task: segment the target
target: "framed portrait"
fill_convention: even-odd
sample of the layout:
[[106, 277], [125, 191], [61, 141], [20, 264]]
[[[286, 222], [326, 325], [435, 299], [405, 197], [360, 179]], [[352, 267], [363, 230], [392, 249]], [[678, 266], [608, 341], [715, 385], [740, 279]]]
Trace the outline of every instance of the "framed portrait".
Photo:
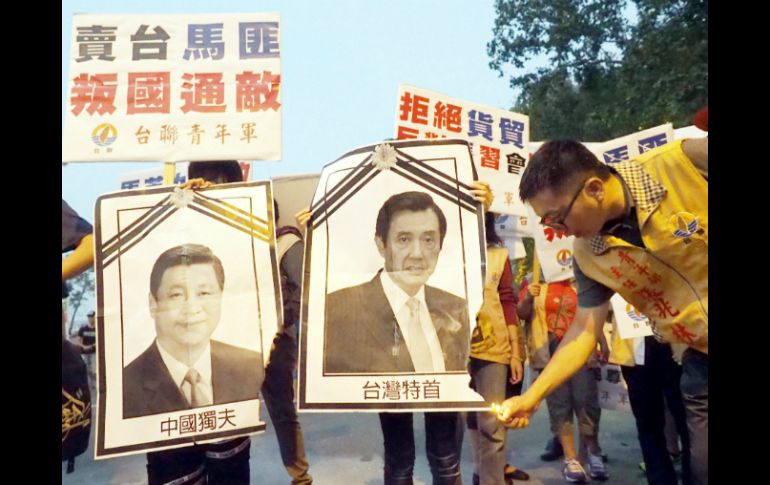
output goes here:
[[471, 197], [469, 184], [477, 179], [468, 143], [460, 140], [418, 141], [390, 141], [353, 150], [323, 168], [311, 208], [313, 214], [307, 228], [304, 267], [299, 385], [299, 409], [315, 411], [473, 409], [485, 408], [482, 398], [469, 388], [467, 368], [471, 332], [482, 301], [486, 250], [482, 207]]
[[282, 312], [276, 259], [271, 187], [270, 181], [218, 185], [196, 191], [167, 187], [109, 193], [97, 199], [95, 220], [98, 359], [98, 399], [96, 459], [163, 449], [256, 433], [264, 430], [259, 401], [267, 355]]

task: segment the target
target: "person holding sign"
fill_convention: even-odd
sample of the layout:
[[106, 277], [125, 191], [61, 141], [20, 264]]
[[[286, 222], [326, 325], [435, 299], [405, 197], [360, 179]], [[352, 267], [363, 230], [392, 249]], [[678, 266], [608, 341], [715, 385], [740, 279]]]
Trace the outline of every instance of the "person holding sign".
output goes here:
[[[469, 370], [472, 388], [482, 395], [488, 404], [499, 403], [507, 397], [520, 394], [522, 385], [524, 353], [523, 344], [519, 334], [519, 321], [516, 314], [516, 297], [512, 286], [513, 276], [507, 250], [495, 230], [495, 214], [487, 211], [485, 221], [487, 249], [486, 281], [482, 306], [476, 318], [476, 326], [472, 332]], [[468, 413], [467, 422], [474, 454], [473, 485], [495, 485], [512, 484], [514, 479], [528, 480], [529, 474], [506, 463], [506, 447], [507, 429], [488, 411]]]
[[[208, 444], [191, 446], [147, 453], [147, 469], [149, 485], [172, 483], [182, 484], [202, 483], [227, 485], [246, 484], [250, 483], [250, 437], [238, 437]], [[184, 259], [189, 264], [183, 282], [197, 283], [192, 288], [196, 294], [190, 296], [200, 303], [191, 306], [188, 312], [208, 313], [206, 320], [210, 322], [215, 315], [218, 320], [224, 274], [209, 249], [202, 246], [197, 248], [171, 248], [168, 258], [177, 259], [176, 253], [184, 253]], [[225, 380], [228, 386], [236, 387], [240, 390], [228, 390], [228, 399], [237, 394], [237, 400], [246, 400], [256, 398], [263, 381], [261, 354], [228, 345], [225, 353], [241, 356], [235, 359], [228, 357], [226, 367], [234, 371]], [[180, 297], [176, 292], [181, 291], [171, 282], [176, 280], [171, 273], [164, 282], [164, 278], [168, 271], [181, 267], [155, 263], [159, 268], [168, 267], [161, 272], [156, 292], [167, 293], [150, 296], [151, 310], [154, 303], [159, 343], [162, 334], [171, 334], [163, 338], [170, 341], [172, 347], [185, 343], [192, 344], [191, 339], [202, 342], [200, 330], [195, 330], [194, 323], [188, 335], [175, 335], [174, 328], [164, 331], [158, 327], [170, 327], [167, 323], [157, 323], [158, 314]], [[189, 189], [209, 186], [213, 183], [242, 182], [243, 176], [237, 161], [220, 161], [191, 162], [188, 171], [189, 181], [181, 187]], [[177, 407], [196, 407], [200, 399], [213, 399], [216, 404], [226, 398], [214, 388], [209, 390], [201, 389], [202, 376], [194, 388], [186, 381], [187, 391], [173, 390]], [[222, 354], [220, 346], [225, 344], [209, 340], [207, 334], [205, 342], [211, 344], [210, 367], [200, 373], [216, 378], [213, 366]], [[160, 353], [160, 344], [154, 343], [145, 353]], [[131, 404], [136, 411], [149, 404]], [[134, 382], [140, 382], [141, 376], [134, 376]], [[124, 400], [132, 397], [124, 392]], [[143, 399], [153, 400], [152, 395]], [[167, 359], [161, 357], [162, 365]], [[186, 373], [183, 380], [188, 381]]]
[[700, 172], [708, 170], [708, 142], [705, 138], [676, 141], [648, 151], [633, 160], [606, 166], [577, 141], [553, 141], [545, 143], [535, 154], [523, 174], [520, 186], [520, 197], [531, 205], [543, 224], [576, 236], [574, 245], [575, 271], [578, 289], [578, 308], [574, 323], [566, 333], [559, 348], [541, 375], [523, 395], [503, 402], [498, 418], [512, 427], [526, 426], [542, 399], [577, 372], [594, 350], [608, 313], [610, 297], [616, 292], [652, 320], [655, 333], [668, 343], [684, 343], [689, 347], [684, 354], [680, 386], [685, 402], [690, 439], [693, 483], [708, 484], [708, 184]]
[[[382, 293], [382, 280], [389, 271], [396, 274], [390, 283], [400, 291], [412, 294], [424, 291], [424, 299], [428, 301], [431, 289], [423, 285], [435, 268], [435, 262], [446, 228], [442, 229], [441, 217], [427, 194], [409, 192], [394, 195], [383, 206], [378, 217], [376, 243], [385, 261], [385, 269], [368, 285], [379, 285]], [[441, 345], [442, 353], [422, 351], [418, 354], [411, 354], [403, 342], [396, 357], [391, 352], [381, 358], [372, 358], [368, 354], [377, 354], [378, 347], [371, 345], [362, 345], [354, 340], [339, 349], [346, 355], [361, 356], [353, 359], [346, 358], [326, 363], [339, 371], [353, 371], [373, 365], [378, 369], [413, 372], [423, 366], [432, 366], [433, 370], [449, 370], [459, 366], [464, 370], [468, 351], [463, 352], [462, 364], [454, 354], [447, 360], [441, 355], [457, 346], [444, 348], [440, 338], [433, 340]], [[458, 412], [425, 412], [426, 450], [434, 485], [457, 485], [461, 483], [461, 477], [456, 438]], [[413, 427], [413, 413], [379, 412], [384, 444], [384, 485], [412, 485], [415, 454]], [[339, 306], [354, 307], [361, 304], [354, 299], [363, 296], [357, 287], [338, 289], [339, 295], [329, 300], [339, 308], [330, 311], [346, 316], [348, 312]], [[483, 203], [486, 210], [491, 205], [492, 195], [489, 185], [483, 182], [473, 182], [471, 192], [476, 200]], [[450, 299], [444, 301], [445, 306], [434, 309], [444, 313], [456, 313], [460, 302]], [[299, 224], [306, 225], [313, 214], [307, 207], [295, 215]], [[361, 317], [371, 313], [363, 310], [355, 315], [355, 321], [361, 326], [373, 317]], [[348, 291], [356, 291], [351, 300], [344, 300], [339, 296]], [[392, 312], [389, 300], [383, 296], [385, 310]], [[412, 250], [408, 251], [402, 246], [408, 241]], [[418, 308], [419, 314], [424, 315], [429, 309]], [[390, 324], [389, 338], [393, 338], [393, 328]], [[466, 345], [471, 338], [467, 330]], [[330, 342], [327, 336], [327, 345], [339, 345]], [[467, 312], [467, 305], [463, 302], [462, 308]], [[344, 322], [343, 317], [338, 317], [338, 321]], [[427, 306], [419, 301], [419, 307]]]

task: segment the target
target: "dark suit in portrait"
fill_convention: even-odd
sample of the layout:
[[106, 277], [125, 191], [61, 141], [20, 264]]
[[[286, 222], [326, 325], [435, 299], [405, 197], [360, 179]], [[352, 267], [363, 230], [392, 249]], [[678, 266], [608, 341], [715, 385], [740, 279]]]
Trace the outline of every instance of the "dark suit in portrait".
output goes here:
[[[415, 367], [392, 309], [383, 289], [379, 272], [370, 282], [356, 286], [344, 288], [327, 295], [324, 354], [324, 373], [362, 373], [415, 372]], [[439, 289], [425, 285], [425, 301], [442, 350], [446, 371], [465, 371], [469, 352], [469, 320], [466, 300]]]
[[[183, 392], [174, 381], [165, 364], [157, 347], [157, 342], [153, 341], [151, 345], [127, 366], [123, 369], [123, 418], [131, 418], [181, 410], [191, 408]], [[221, 404], [256, 399], [263, 380], [263, 367], [261, 353], [211, 340], [211, 353], [213, 404]]]

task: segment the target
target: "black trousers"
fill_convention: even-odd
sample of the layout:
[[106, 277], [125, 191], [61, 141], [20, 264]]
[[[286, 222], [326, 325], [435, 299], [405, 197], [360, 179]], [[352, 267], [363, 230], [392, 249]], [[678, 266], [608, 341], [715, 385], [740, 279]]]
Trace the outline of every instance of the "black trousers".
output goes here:
[[[456, 438], [456, 431], [458, 419], [458, 412], [425, 412], [426, 451], [434, 485], [460, 485], [461, 479]], [[412, 485], [413, 481], [412, 477], [415, 458], [415, 447], [413, 429], [413, 413], [390, 413], [384, 412], [379, 414], [384, 441], [384, 485]]]
[[249, 458], [250, 454], [250, 437], [241, 437], [221, 443], [213, 443], [147, 453], [147, 468], [149, 485], [160, 485], [172, 482], [176, 485], [214, 484], [219, 485], [248, 485], [250, 478]]
[[623, 376], [627, 384], [630, 403], [636, 422], [639, 441], [645, 463], [647, 480], [650, 485], [676, 485], [678, 482], [671, 458], [667, 450], [664, 431], [665, 423], [664, 405], [668, 406], [682, 442], [682, 467], [684, 484], [690, 484], [690, 473], [689, 440], [684, 403], [680, 389], [681, 367], [673, 359], [670, 345], [659, 342], [649, 335], [645, 340], [645, 363], [640, 366], [621, 366]]

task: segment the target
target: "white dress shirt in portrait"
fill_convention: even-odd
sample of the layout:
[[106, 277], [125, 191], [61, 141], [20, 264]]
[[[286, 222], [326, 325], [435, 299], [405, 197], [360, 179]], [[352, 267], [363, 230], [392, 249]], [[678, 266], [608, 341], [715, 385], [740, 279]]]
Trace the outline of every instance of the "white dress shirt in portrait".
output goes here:
[[[385, 295], [395, 316], [406, 345], [412, 355], [414, 345], [414, 336], [409, 336], [409, 328], [410, 310], [408, 304], [411, 297], [406, 293], [392, 280], [387, 271], [382, 271], [380, 277]], [[419, 369], [416, 364], [415, 372], [445, 372], [445, 364], [442, 349], [425, 300], [424, 285], [414, 297], [419, 301], [419, 311], [420, 325], [423, 331], [431, 355], [432, 369]]]
[[[198, 384], [198, 390], [204, 394], [198, 397], [204, 402], [213, 403], [212, 369], [211, 360], [211, 348], [209, 342], [201, 355], [192, 367], [197, 371], [201, 378]], [[176, 385], [182, 390], [189, 402], [191, 402], [191, 396], [192, 392], [190, 383], [185, 381], [185, 377], [189, 371], [190, 367], [174, 358], [171, 354], [166, 351], [160, 343], [155, 341], [163, 361]]]

